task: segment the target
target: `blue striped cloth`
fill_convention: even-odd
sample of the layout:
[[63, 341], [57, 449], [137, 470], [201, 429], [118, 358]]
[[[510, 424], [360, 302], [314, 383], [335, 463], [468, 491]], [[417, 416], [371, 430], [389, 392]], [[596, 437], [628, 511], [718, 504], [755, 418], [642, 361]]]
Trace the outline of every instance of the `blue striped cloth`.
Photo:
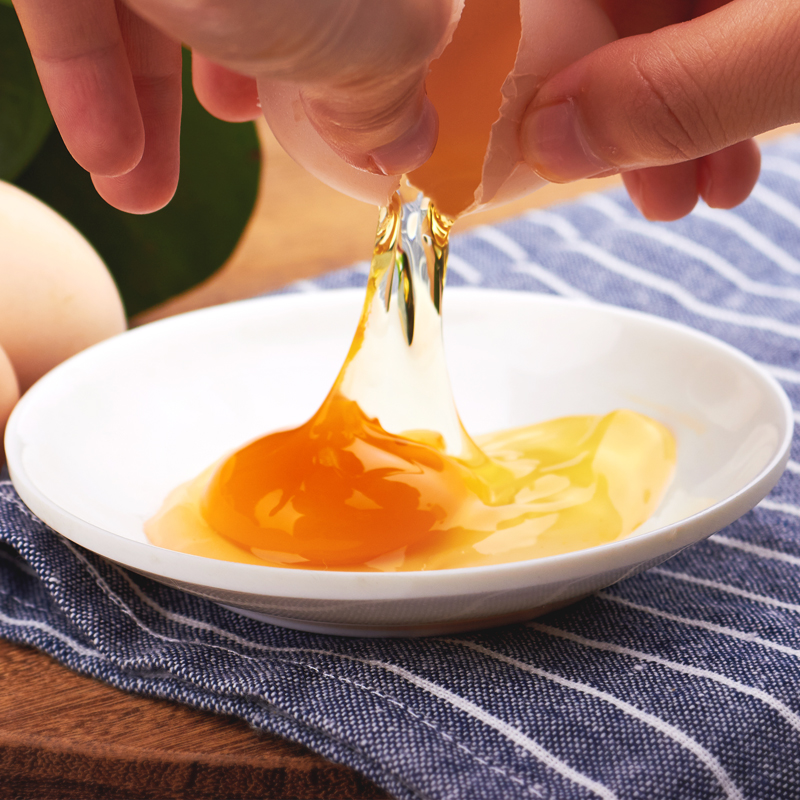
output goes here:
[[[360, 771], [399, 799], [490, 798], [697, 800], [717, 799], [792, 800], [800, 795], [800, 444], [797, 439], [788, 470], [770, 496], [738, 522], [649, 572], [626, 580], [573, 606], [523, 625], [459, 636], [414, 640], [347, 639], [296, 632], [262, 624], [125, 571], [61, 539], [28, 513], [7, 481], [0, 488], [0, 636], [39, 647], [73, 669], [124, 689], [241, 717], [255, 727], [287, 737]], [[594, 298], [668, 317], [713, 334], [750, 354], [777, 377], [800, 410], [800, 138], [789, 138], [766, 148], [762, 178], [749, 201], [731, 212], [700, 207], [688, 218], [672, 224], [645, 224], [620, 190], [464, 234], [454, 242], [449, 282]], [[364, 284], [363, 265], [293, 287], [308, 290]]]

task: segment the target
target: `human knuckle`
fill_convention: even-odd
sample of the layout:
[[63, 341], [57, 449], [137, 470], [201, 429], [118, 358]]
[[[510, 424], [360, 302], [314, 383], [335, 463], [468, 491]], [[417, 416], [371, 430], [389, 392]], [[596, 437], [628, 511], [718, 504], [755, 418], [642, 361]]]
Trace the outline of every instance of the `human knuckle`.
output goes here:
[[704, 54], [680, 52], [668, 48], [657, 50], [631, 63], [637, 79], [638, 91], [634, 103], [649, 121], [648, 131], [653, 140], [652, 145], [659, 151], [664, 163], [693, 159], [724, 146], [726, 136], [724, 123], [717, 110], [717, 98], [713, 96], [707, 80], [708, 65]]

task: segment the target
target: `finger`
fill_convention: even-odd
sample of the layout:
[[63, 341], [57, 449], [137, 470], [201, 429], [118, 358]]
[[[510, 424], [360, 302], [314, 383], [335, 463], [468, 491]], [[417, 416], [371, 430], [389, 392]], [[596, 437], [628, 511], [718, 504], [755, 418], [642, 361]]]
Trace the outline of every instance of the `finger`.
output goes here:
[[217, 64], [194, 51], [192, 57], [192, 74], [195, 93], [201, 104], [214, 116], [229, 122], [242, 122], [255, 120], [261, 116], [261, 110], [255, 78], [239, 74]]
[[376, 86], [363, 86], [356, 98], [348, 88], [308, 86], [302, 90], [301, 97], [310, 122], [331, 147], [346, 161], [359, 168], [384, 175], [399, 174], [411, 171], [422, 165], [432, 155], [438, 136], [438, 115], [425, 94], [423, 70], [415, 74], [390, 81], [383, 80]]
[[690, 161], [677, 164], [641, 169], [623, 174], [623, 180], [634, 203], [644, 216], [649, 220], [672, 221], [680, 218], [690, 213], [698, 201], [698, 161]]
[[796, 99], [800, 70], [796, 43], [800, 35], [800, 5], [793, 0], [739, 0], [693, 20], [648, 34], [624, 39], [603, 47], [567, 68], [545, 84], [526, 113], [520, 139], [526, 159], [545, 179], [564, 181], [594, 175], [612, 168], [629, 169], [665, 165], [702, 157], [764, 131], [800, 119], [800, 108]]
[[455, 22], [457, 0], [397, 0], [377, 3], [372, 0], [316, 0], [312, 14], [306, 5], [289, 0], [240, 0], [223, 4], [209, 0], [195, 0], [190, 4], [176, 0], [127, 0], [138, 11], [220, 65], [259, 78], [265, 86], [270, 81], [290, 82], [300, 87], [308, 118], [330, 145], [352, 163], [378, 171], [403, 172], [417, 167], [433, 150], [438, 129], [435, 112], [425, 98], [424, 83], [428, 63], [442, 45]]
[[624, 37], [651, 32], [660, 28], [686, 20], [698, 14], [692, 13], [695, 9], [695, 0], [674, 0], [670, 2], [642, 2], [638, 0], [600, 0], [599, 4], [608, 16], [619, 37]]
[[708, 205], [715, 208], [729, 209], [744, 201], [749, 195], [757, 182], [760, 170], [761, 157], [758, 146], [754, 140], [748, 139], [737, 144], [706, 156], [700, 162], [698, 178], [698, 187], [701, 195]]
[[144, 130], [113, 0], [76, 0], [67, 4], [61, 0], [16, 0], [15, 6], [33, 57], [48, 104], [67, 148], [81, 166], [97, 175], [121, 175], [134, 168], [141, 158], [144, 146]]
[[113, 206], [132, 213], [149, 213], [166, 205], [173, 196], [178, 183], [179, 163], [181, 96], [181, 50], [179, 44], [155, 29], [121, 5], [119, 11], [120, 24], [130, 61], [132, 75], [145, 132], [145, 143], [143, 155], [136, 167], [125, 175], [111, 178], [93, 174], [93, 181], [99, 194]]

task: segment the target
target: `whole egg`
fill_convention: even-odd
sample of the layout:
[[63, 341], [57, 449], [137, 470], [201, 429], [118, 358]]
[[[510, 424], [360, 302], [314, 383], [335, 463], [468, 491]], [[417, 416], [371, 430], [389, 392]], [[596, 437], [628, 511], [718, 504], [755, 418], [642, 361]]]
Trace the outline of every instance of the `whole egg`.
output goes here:
[[22, 393], [42, 375], [69, 357], [93, 344], [125, 330], [126, 320], [122, 303], [113, 279], [95, 250], [71, 224], [42, 202], [11, 184], [0, 182], [0, 345], [13, 366]]

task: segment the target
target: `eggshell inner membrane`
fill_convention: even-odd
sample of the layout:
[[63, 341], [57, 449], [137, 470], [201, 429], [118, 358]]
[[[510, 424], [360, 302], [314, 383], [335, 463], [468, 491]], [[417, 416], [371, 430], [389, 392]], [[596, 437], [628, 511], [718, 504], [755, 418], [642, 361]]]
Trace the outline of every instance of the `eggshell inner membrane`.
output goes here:
[[422, 167], [409, 174], [409, 181], [435, 202], [440, 210], [451, 217], [456, 217], [474, 204], [476, 190], [481, 182], [485, 155], [502, 100], [501, 90], [515, 63], [521, 35], [520, 0], [494, 0], [490, 2], [472, 2], [468, 0], [452, 39], [439, 58], [433, 62], [426, 82], [427, 92], [439, 115], [439, 138], [433, 155]]
[[469, 211], [510, 201], [534, 190], [545, 183], [524, 160], [519, 139], [519, 129], [525, 112], [539, 88], [546, 79], [587, 54], [617, 38], [616, 32], [606, 15], [594, 0], [559, 0], [558, 4], [540, 0], [521, 0], [522, 36], [513, 70], [503, 85], [499, 119], [493, 125], [483, 170], [481, 185], [476, 193], [475, 204]]

